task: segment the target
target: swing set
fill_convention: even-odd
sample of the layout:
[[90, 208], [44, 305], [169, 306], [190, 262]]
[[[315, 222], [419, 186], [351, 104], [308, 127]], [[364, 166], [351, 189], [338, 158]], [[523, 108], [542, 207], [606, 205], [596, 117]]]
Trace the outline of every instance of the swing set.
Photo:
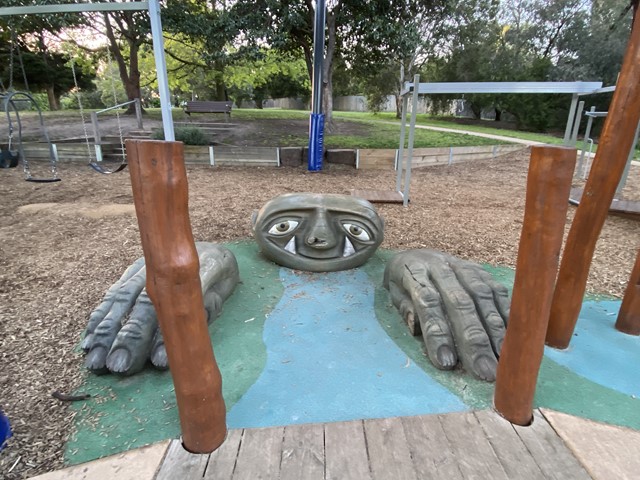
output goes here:
[[[29, 92], [26, 72], [15, 33], [12, 28], [9, 59], [9, 88], [0, 82], [0, 97], [8, 122], [8, 141], [6, 146], [0, 146], [0, 168], [14, 168], [22, 161], [26, 181], [34, 182], [56, 182], [61, 180], [57, 174], [57, 166], [58, 158], [56, 146], [51, 141], [46, 128], [42, 112], [35, 99]], [[76, 69], [75, 62], [71, 59], [71, 69], [82, 122], [89, 160], [89, 166], [99, 173], [108, 174], [122, 171], [127, 165], [121, 119], [118, 109], [135, 103], [139, 128], [141, 128], [141, 111], [139, 98], [107, 108], [91, 114], [95, 135], [93, 149], [89, 136]], [[32, 174], [23, 144], [23, 130], [19, 112], [27, 102], [37, 111], [41, 133], [41, 137], [48, 146], [48, 153], [51, 176], [36, 176]], [[157, 2], [143, 2], [119, 3], [114, 5], [104, 4], [64, 5], [29, 7], [8, 7], [0, 9], [0, 16], [7, 16], [23, 14], [31, 14], [123, 10], [149, 10], [152, 21], [152, 30], [161, 31]], [[97, 115], [116, 108], [116, 112], [122, 160], [116, 167], [108, 168], [103, 162], [102, 143], [98, 126]], [[168, 98], [168, 87], [166, 80], [166, 69], [163, 55], [160, 61], [156, 51], [156, 60], [161, 63], [156, 70], [165, 72], [163, 78], [159, 78], [161, 97], [167, 97], [163, 103], [169, 106], [162, 109], [165, 138], [174, 139], [173, 126]], [[14, 70], [14, 51], [16, 49], [26, 91], [17, 91], [13, 90]], [[117, 104], [115, 85], [112, 85], [113, 97]], [[109, 69], [111, 70], [112, 60], [109, 54]]]
[[[6, 91], [3, 84], [2, 88], [5, 93], [0, 94], [4, 111], [6, 115], [8, 127], [8, 140], [6, 148], [0, 147], [0, 168], [15, 168], [21, 159], [26, 182], [46, 183], [57, 182], [61, 180], [57, 175], [57, 156], [55, 148], [49, 137], [41, 110], [35, 99], [25, 91], [17, 91], [13, 90], [14, 54], [14, 46], [17, 51], [25, 87], [28, 92], [28, 81], [20, 49], [15, 37], [15, 31], [12, 30], [9, 57], [9, 87]], [[23, 145], [22, 124], [19, 105], [23, 107], [25, 103], [35, 108], [38, 118], [41, 135], [48, 147], [50, 171], [50, 176], [44, 177], [34, 176], [31, 171], [29, 163], [25, 154]], [[15, 126], [17, 126], [17, 145], [14, 149], [14, 142]]]

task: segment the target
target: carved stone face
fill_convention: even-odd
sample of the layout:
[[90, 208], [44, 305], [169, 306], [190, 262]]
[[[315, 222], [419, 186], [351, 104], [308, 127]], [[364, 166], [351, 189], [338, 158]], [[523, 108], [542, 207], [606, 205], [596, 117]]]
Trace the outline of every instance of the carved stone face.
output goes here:
[[253, 227], [256, 240], [263, 254], [275, 263], [293, 269], [316, 272], [336, 271], [354, 268], [363, 264], [372, 255], [383, 240], [383, 222], [372, 205], [366, 200], [346, 195], [300, 193], [282, 195], [269, 201], [253, 216]]

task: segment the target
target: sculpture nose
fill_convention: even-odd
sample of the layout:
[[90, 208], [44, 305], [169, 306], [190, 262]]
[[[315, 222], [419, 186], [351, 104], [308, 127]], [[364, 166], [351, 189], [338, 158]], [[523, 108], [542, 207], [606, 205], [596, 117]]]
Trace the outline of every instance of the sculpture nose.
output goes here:
[[306, 243], [310, 246], [321, 247], [326, 245], [327, 241], [321, 238], [319, 238], [314, 236], [310, 236], [306, 239]]
[[306, 245], [312, 248], [319, 249], [326, 249], [333, 248], [336, 244], [335, 236], [331, 229], [327, 220], [325, 212], [320, 211], [316, 214], [311, 223], [311, 227], [308, 234], [305, 239]]

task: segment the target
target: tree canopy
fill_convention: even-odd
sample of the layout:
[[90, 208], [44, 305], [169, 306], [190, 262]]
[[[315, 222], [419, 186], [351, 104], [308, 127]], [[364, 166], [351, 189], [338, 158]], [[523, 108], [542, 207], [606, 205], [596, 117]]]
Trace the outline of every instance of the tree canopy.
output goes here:
[[[387, 95], [398, 95], [403, 82], [419, 72], [422, 81], [446, 81], [599, 80], [611, 85], [615, 82], [629, 34], [635, 0], [470, 0], [466, 2], [443, 0], [328, 0], [323, 67], [323, 108], [330, 120], [334, 91], [366, 95], [372, 107], [386, 102]], [[259, 107], [264, 99], [284, 95], [307, 99], [310, 95], [315, 1], [310, 0], [167, 0], [161, 4], [170, 87], [176, 103], [192, 98], [214, 99], [253, 100]], [[83, 89], [89, 89], [92, 71], [105, 76], [105, 61], [110, 55], [127, 98], [152, 97], [146, 93], [157, 86], [148, 15], [144, 12], [119, 11], [107, 13], [36, 15], [0, 18], [0, 79], [7, 85], [12, 36], [20, 47], [29, 88], [48, 93], [51, 108], [57, 108], [59, 96], [74, 87], [69, 67], [69, 52], [94, 62], [92, 69], [83, 64], [81, 79]], [[522, 127], [538, 129], [551, 128], [567, 102], [556, 97], [540, 97], [475, 95], [465, 98], [477, 116], [483, 108], [494, 108], [498, 120], [504, 111], [513, 115]], [[4, 6], [51, 2], [40, 0], [3, 0]], [[84, 43], [84, 32], [99, 31], [100, 43]], [[14, 68], [13, 83], [22, 84], [22, 72]], [[76, 38], [73, 48], [68, 47], [69, 39]], [[59, 0], [55, 3], [76, 3], [72, 0]], [[435, 97], [434, 103], [449, 100]]]

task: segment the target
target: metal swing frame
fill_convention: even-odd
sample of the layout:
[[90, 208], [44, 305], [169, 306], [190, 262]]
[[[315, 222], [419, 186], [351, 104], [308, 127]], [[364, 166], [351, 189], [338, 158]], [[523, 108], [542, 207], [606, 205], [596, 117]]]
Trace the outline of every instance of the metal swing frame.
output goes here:
[[171, 105], [163, 38], [159, 0], [150, 0], [148, 1], [87, 3], [69, 4], [56, 4], [15, 7], [8, 7], [0, 8], [0, 16], [42, 14], [75, 13], [104, 11], [148, 11], [150, 17], [153, 46], [161, 108], [165, 141], [175, 141], [175, 136], [171, 111]]
[[[166, 141], [175, 141], [175, 136], [172, 116], [170, 96], [164, 48], [159, 0], [150, 0], [148, 1], [87, 3], [75, 4], [57, 4], [8, 7], [0, 8], [0, 16], [43, 14], [122, 11], [147, 11], [150, 17], [153, 46], [162, 116], [164, 135]], [[92, 162], [91, 166], [98, 171], [104, 170], [100, 173], [114, 173], [106, 171], [100, 166]], [[126, 164], [115, 171], [122, 170]]]

